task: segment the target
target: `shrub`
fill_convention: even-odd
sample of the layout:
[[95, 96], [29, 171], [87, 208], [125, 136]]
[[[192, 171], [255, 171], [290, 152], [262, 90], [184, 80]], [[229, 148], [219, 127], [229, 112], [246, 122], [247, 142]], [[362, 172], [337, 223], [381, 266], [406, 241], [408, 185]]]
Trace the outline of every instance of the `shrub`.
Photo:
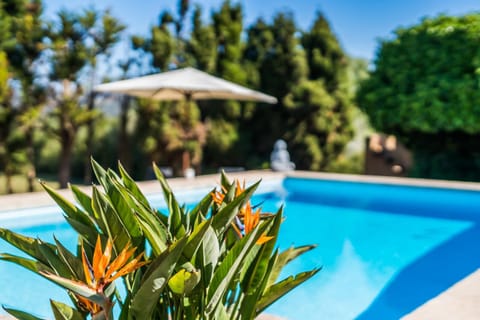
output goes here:
[[[191, 211], [179, 204], [159, 169], [154, 165], [154, 170], [163, 190], [168, 211], [168, 215], [151, 206], [136, 184], [119, 164], [119, 174], [111, 170], [105, 170], [92, 160], [95, 174], [103, 189], [93, 185], [91, 197], [76, 187], [70, 186], [78, 205], [72, 204], [46, 185], [45, 189], [62, 209], [66, 220], [79, 235], [79, 244], [76, 254], [68, 250], [57, 240], [51, 244], [38, 239], [26, 237], [6, 229], [0, 229], [0, 237], [26, 253], [31, 258], [2, 254], [0, 259], [18, 264], [56, 283], [68, 291], [73, 306], [52, 300], [51, 305], [55, 319], [113, 319], [113, 305], [118, 304], [121, 310], [118, 319], [253, 319], [267, 307], [291, 290], [317, 273], [319, 268], [277, 281], [283, 267], [292, 260], [315, 246], [291, 248], [281, 253], [275, 247], [282, 219], [282, 208], [276, 213], [262, 213], [260, 208], [253, 206], [250, 199], [259, 183], [246, 188], [237, 181], [233, 183], [222, 173], [221, 189], [210, 192]], [[4, 308], [12, 315], [20, 319], [38, 319], [25, 312]], [[122, 279], [126, 293], [121, 293], [116, 286], [117, 279]]]

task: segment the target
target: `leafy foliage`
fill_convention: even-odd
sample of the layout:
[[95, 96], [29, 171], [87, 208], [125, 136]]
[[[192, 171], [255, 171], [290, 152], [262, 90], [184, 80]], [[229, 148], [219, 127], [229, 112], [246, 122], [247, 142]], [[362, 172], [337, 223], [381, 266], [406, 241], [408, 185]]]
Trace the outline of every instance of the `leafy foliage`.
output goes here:
[[[119, 164], [120, 175], [111, 170], [105, 170], [93, 160], [92, 165], [103, 192], [94, 185], [91, 197], [73, 186], [70, 186], [78, 205], [69, 202], [45, 184], [45, 189], [61, 208], [67, 221], [78, 234], [79, 245], [76, 253], [70, 252], [57, 239], [54, 244], [31, 238], [0, 228], [0, 237], [27, 254], [29, 258], [5, 254], [0, 255], [1, 260], [13, 262], [54, 282], [69, 292], [73, 306], [51, 301], [54, 319], [113, 319], [112, 306], [117, 302], [121, 308], [119, 319], [239, 319], [253, 319], [266, 308], [291, 290], [317, 273], [319, 268], [277, 281], [284, 265], [315, 246], [292, 248], [280, 253], [275, 247], [282, 221], [282, 208], [276, 213], [262, 213], [260, 207], [253, 211], [250, 199], [259, 183], [246, 188], [238, 182], [231, 183], [223, 174], [221, 189], [210, 192], [191, 211], [179, 204], [159, 169], [155, 165], [154, 170], [162, 188], [167, 205], [168, 215], [152, 207], [133, 180]], [[27, 313], [6, 308], [9, 313], [22, 319], [37, 319]], [[126, 291], [122, 296], [115, 288], [116, 278], [123, 280]]]
[[[441, 16], [434, 18], [425, 18], [417, 25], [407, 28], [396, 29], [393, 39], [382, 40], [375, 62], [375, 69], [370, 73], [370, 78], [363, 82], [357, 97], [359, 104], [370, 117], [371, 123], [378, 130], [399, 136], [416, 154], [416, 174], [425, 177], [442, 177], [444, 173], [461, 178], [480, 177], [478, 166], [474, 165], [464, 169], [458, 160], [462, 158], [473, 165], [478, 158], [464, 141], [471, 141], [468, 137], [477, 135], [480, 130], [480, 111], [478, 107], [480, 99], [478, 88], [478, 72], [480, 65], [480, 53], [478, 49], [480, 17], [477, 13], [459, 17]], [[433, 155], [442, 155], [451, 167], [445, 171], [441, 169], [432, 171], [421, 169], [429, 167], [425, 162]], [[455, 136], [459, 138], [452, 146], [448, 144]], [[439, 161], [433, 160], [433, 166], [441, 165]], [[448, 145], [449, 152], [442, 151]]]

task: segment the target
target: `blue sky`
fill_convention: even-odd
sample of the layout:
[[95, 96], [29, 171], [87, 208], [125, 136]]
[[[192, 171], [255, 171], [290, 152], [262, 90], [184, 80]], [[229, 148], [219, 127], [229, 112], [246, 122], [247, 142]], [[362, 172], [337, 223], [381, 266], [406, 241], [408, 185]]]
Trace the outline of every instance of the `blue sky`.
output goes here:
[[[246, 25], [251, 24], [259, 15], [269, 19], [278, 11], [288, 10], [293, 12], [297, 23], [301, 28], [306, 29], [312, 24], [316, 10], [321, 10], [328, 18], [345, 51], [350, 55], [370, 59], [374, 57], [378, 38], [388, 37], [394, 29], [400, 26], [408, 26], [418, 23], [423, 16], [434, 16], [440, 13], [452, 14], [456, 15], [474, 11], [480, 11], [480, 2], [476, 0], [383, 0], [328, 0], [320, 1], [298, 0], [294, 1], [282, 0], [244, 0], [239, 2], [243, 5]], [[155, 23], [161, 10], [167, 8], [172, 11], [176, 10], [177, 0], [99, 0], [95, 1], [75, 0], [45, 0], [47, 16], [51, 16], [62, 7], [73, 9], [83, 8], [93, 2], [98, 9], [110, 8], [115, 16], [121, 19], [128, 27], [128, 34], [146, 34], [149, 27]], [[208, 19], [211, 8], [219, 8], [222, 0], [191, 1], [201, 4]]]

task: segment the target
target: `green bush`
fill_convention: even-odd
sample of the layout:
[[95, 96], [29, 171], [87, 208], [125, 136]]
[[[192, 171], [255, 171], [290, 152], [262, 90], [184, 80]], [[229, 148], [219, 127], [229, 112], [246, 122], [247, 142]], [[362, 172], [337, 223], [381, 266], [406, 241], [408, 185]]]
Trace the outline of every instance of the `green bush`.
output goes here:
[[[93, 161], [95, 174], [103, 189], [94, 185], [91, 197], [73, 186], [70, 187], [79, 206], [70, 203], [48, 186], [43, 187], [62, 209], [66, 220], [79, 235], [79, 244], [76, 254], [67, 250], [59, 241], [47, 243], [39, 239], [26, 237], [5, 229], [0, 229], [0, 237], [26, 253], [31, 258], [2, 254], [0, 259], [18, 264], [56, 283], [68, 291], [73, 306], [51, 300], [51, 305], [55, 319], [113, 319], [112, 306], [117, 303], [121, 309], [119, 319], [253, 319], [267, 307], [291, 290], [317, 273], [319, 268], [277, 281], [281, 271], [286, 264], [315, 246], [292, 248], [280, 253], [275, 247], [282, 219], [282, 208], [276, 213], [262, 213], [260, 209], [253, 210], [250, 199], [259, 183], [246, 188], [237, 181], [232, 183], [222, 174], [220, 191], [212, 190], [191, 211], [180, 205], [157, 167], [154, 170], [161, 185], [168, 208], [168, 215], [151, 206], [136, 184], [120, 165], [118, 175], [112, 170], [105, 170]], [[38, 319], [24, 312], [5, 308], [12, 315], [20, 319]], [[127, 293], [120, 294], [115, 286], [116, 279], [122, 279]]]

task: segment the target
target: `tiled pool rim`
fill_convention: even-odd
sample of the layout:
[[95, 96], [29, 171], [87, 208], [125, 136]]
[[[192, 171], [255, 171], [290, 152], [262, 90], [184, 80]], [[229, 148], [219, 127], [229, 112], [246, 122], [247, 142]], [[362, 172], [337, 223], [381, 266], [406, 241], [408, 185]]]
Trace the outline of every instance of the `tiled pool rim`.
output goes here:
[[[337, 174], [305, 171], [295, 171], [286, 173], [274, 172], [267, 170], [257, 170], [231, 173], [227, 175], [232, 179], [244, 180], [249, 184], [262, 179], [260, 192], [268, 192], [272, 186], [277, 185], [286, 177], [292, 177], [312, 179], [335, 180], [370, 183], [423, 187], [456, 189], [480, 191], [480, 183], [450, 181], [374, 176]], [[480, 268], [450, 288], [404, 317], [409, 320], [430, 319], [440, 319], [439, 314], [449, 318], [459, 318], [455, 315], [461, 315], [461, 319], [477, 319], [480, 311]], [[0, 225], [9, 227], [8, 222], [15, 218], [17, 222], [19, 217], [29, 218], [29, 224], [39, 219], [44, 223], [50, 221], [45, 221], [45, 211], [56, 209], [55, 204], [45, 191], [32, 193], [6, 195], [0, 196]], [[218, 185], [220, 180], [219, 174], [198, 176], [192, 179], [178, 178], [173, 178], [168, 181], [173, 190], [178, 193], [197, 194], [204, 194]], [[160, 201], [161, 188], [157, 180], [139, 182], [139, 186], [152, 202]], [[66, 198], [73, 201], [71, 192], [67, 188], [58, 192]], [[61, 215], [55, 215], [47, 217], [56, 221], [62, 219]], [[81, 187], [85, 192], [90, 193], [90, 187]]]

